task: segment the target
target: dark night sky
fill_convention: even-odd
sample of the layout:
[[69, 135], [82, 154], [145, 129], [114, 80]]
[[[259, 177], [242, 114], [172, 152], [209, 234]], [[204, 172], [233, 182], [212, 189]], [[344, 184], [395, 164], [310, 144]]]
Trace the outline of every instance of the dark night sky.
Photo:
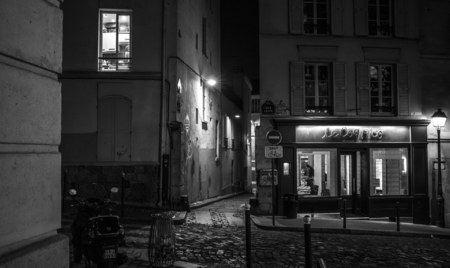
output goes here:
[[259, 42], [258, 38], [259, 34], [258, 31], [259, 27], [258, 18], [258, 0], [221, 0], [221, 44], [222, 66], [222, 75], [226, 75], [231, 70], [240, 70], [244, 72], [252, 82], [253, 90], [253, 95], [259, 91], [258, 83], [259, 77], [259, 51], [258, 46]]

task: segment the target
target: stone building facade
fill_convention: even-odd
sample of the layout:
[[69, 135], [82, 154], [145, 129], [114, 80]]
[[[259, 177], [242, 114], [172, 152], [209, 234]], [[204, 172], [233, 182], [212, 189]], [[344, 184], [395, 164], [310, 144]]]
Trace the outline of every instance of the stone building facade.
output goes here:
[[0, 80], [0, 236], [0, 267], [69, 267], [69, 238], [56, 232], [61, 226], [61, 155], [58, 149], [61, 136], [61, 85], [58, 78], [62, 70], [62, 23], [63, 17], [61, 6], [63, 1], [50, 0], [26, 1], [13, 1], [8, 0], [0, 2]]
[[[62, 84], [62, 157], [64, 190], [77, 186], [88, 181], [101, 183], [108, 187], [119, 186], [124, 178], [127, 187], [123, 189], [126, 201], [154, 206], [175, 208], [187, 199], [192, 202], [242, 190], [245, 184], [245, 148], [242, 144], [246, 134], [245, 126], [233, 116], [243, 113], [241, 95], [236, 101], [222, 89], [225, 81], [221, 81], [220, 26], [220, 1], [129, 1], [121, 0], [99, 1], [68, 1], [64, 5], [64, 54]], [[241, 86], [236, 90], [249, 93], [249, 89]], [[207, 82], [212, 78], [218, 83], [213, 85]]]
[[[448, 28], [433, 28], [427, 18], [442, 5], [442, 0], [426, 4], [420, 1], [387, 1], [364, 0], [360, 1], [292, 0], [281, 1], [260, 0], [260, 98], [271, 102], [275, 111], [281, 102], [287, 105], [286, 113], [261, 113], [261, 125], [256, 134], [256, 156], [257, 170], [262, 171], [270, 167], [270, 159], [265, 157], [266, 133], [271, 129], [278, 129], [283, 136], [282, 145], [284, 150], [282, 158], [275, 160], [278, 173], [278, 184], [274, 193], [262, 183], [268, 179], [267, 175], [259, 176], [258, 199], [260, 213], [272, 213], [272, 195], [276, 199], [275, 212], [282, 215], [291, 193], [299, 200], [299, 211], [341, 211], [344, 201], [350, 213], [372, 217], [388, 217], [398, 204], [401, 215], [411, 217], [418, 223], [429, 223], [432, 216], [430, 212], [430, 199], [433, 189], [429, 179], [431, 175], [431, 152], [428, 136], [433, 135], [429, 128], [431, 114], [429, 106], [440, 96], [426, 96], [429, 91], [428, 82], [436, 73], [429, 71], [424, 72], [424, 66], [434, 65], [434, 61], [446, 61], [445, 56], [435, 57], [423, 55], [424, 51], [432, 52], [432, 41], [441, 44], [443, 40], [433, 39]], [[445, 68], [438, 71], [444, 80]], [[435, 88], [444, 87], [442, 79]], [[434, 37], [423, 37], [429, 34], [427, 28]]]

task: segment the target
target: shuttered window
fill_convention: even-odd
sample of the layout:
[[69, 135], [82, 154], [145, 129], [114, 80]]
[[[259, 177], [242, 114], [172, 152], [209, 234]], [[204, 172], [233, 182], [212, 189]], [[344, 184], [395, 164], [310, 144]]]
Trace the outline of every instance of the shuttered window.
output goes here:
[[338, 115], [346, 115], [346, 68], [344, 63], [320, 63], [295, 61], [290, 63], [290, 81], [291, 103], [291, 111], [292, 115], [329, 115], [333, 114]]
[[108, 96], [100, 99], [98, 105], [98, 160], [103, 161], [130, 161], [131, 157], [131, 101], [125, 97], [117, 96]]
[[409, 115], [409, 100], [408, 77], [408, 67], [404, 64], [380, 64], [358, 63], [356, 68], [357, 74], [358, 113], [361, 115], [396, 115], [405, 116]]

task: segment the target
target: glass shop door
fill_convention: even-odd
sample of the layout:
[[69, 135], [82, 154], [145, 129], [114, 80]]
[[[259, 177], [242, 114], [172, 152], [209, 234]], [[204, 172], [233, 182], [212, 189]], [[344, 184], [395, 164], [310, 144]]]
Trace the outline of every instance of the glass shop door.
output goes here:
[[364, 201], [361, 194], [361, 178], [362, 156], [361, 151], [341, 151], [339, 154], [339, 170], [340, 196], [346, 200], [346, 208], [347, 212], [351, 211], [352, 214], [360, 214], [364, 211], [366, 206], [362, 204]]

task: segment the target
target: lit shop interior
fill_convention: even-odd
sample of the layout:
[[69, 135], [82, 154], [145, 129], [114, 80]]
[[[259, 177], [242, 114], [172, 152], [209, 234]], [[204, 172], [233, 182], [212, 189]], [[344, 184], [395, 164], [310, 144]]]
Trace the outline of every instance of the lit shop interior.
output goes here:
[[342, 212], [344, 203], [346, 204], [346, 212], [360, 216], [375, 217], [391, 217], [398, 205], [402, 217], [414, 217], [415, 222], [427, 222], [429, 209], [427, 170], [426, 127], [429, 122], [425, 120], [384, 121], [354, 120], [354, 124], [343, 125], [341, 121], [331, 120], [326, 124], [322, 121], [312, 122], [308, 120], [308, 125], [300, 121], [277, 119], [278, 129], [283, 135], [284, 158], [279, 159], [277, 165], [280, 169], [277, 188], [278, 214], [283, 214], [285, 196], [295, 195], [298, 201], [298, 212]]

